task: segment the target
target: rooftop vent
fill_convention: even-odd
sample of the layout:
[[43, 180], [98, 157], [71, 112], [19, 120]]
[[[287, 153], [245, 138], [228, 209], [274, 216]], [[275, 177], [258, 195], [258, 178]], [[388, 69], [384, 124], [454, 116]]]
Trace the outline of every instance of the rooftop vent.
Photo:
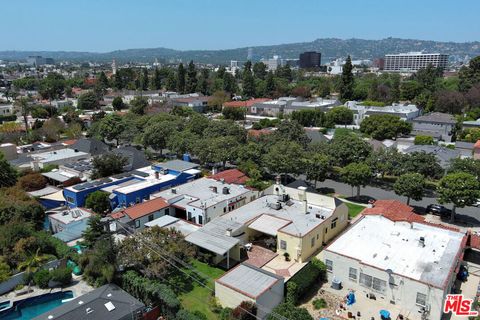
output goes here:
[[230, 193], [229, 190], [229, 188], [227, 187], [223, 187], [222, 189], [222, 193], [225, 195]]
[[211, 192], [217, 193], [217, 187], [216, 186], [212, 186], [209, 188], [213, 191]]
[[419, 241], [420, 246], [425, 247], [425, 237], [421, 237], [420, 236]]
[[282, 207], [280, 202], [275, 202], [277, 203], [269, 203], [268, 206], [273, 209], [276, 210], [282, 209], [280, 208]]
[[176, 194], [177, 193], [175, 188], [172, 188], [171, 190], [172, 194]]
[[93, 309], [89, 307], [90, 308], [86, 308], [86, 314], [90, 314], [91, 313], [94, 311]]

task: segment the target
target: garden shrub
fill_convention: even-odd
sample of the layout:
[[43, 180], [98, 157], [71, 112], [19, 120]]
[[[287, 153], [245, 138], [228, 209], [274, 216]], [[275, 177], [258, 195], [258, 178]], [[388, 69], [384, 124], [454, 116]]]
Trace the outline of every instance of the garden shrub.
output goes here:
[[286, 303], [297, 304], [302, 294], [308, 290], [316, 281], [324, 281], [326, 278], [326, 268], [325, 264], [321, 261], [315, 258], [314, 257], [311, 261], [288, 281], [286, 289]]
[[48, 288], [48, 284], [51, 278], [51, 275], [48, 269], [43, 269], [38, 271], [33, 275], [33, 280], [34, 282], [38, 287], [43, 289]]
[[63, 286], [65, 286], [71, 283], [72, 281], [72, 270], [69, 268], [59, 268], [50, 272], [51, 280], [59, 283]]

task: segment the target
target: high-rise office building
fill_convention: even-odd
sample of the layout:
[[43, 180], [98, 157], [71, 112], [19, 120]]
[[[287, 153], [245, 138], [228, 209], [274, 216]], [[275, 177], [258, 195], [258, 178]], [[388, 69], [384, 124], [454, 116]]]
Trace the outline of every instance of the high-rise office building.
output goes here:
[[384, 71], [403, 72], [415, 72], [426, 67], [431, 64], [435, 67], [443, 70], [446, 69], [448, 62], [448, 54], [433, 53], [413, 52], [408, 53], [392, 54], [385, 55]]
[[305, 52], [300, 54], [299, 59], [299, 67], [305, 69], [315, 68], [319, 68], [321, 64], [321, 53], [317, 52]]

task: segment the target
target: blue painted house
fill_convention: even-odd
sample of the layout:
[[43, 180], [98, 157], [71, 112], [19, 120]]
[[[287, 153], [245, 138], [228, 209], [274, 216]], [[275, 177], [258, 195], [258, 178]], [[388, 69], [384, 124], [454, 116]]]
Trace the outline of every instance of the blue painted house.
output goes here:
[[81, 207], [85, 205], [85, 201], [88, 195], [95, 191], [100, 190], [109, 193], [112, 208], [121, 207], [127, 207], [144, 201], [149, 199], [151, 194], [191, 181], [199, 175], [198, 165], [193, 163], [180, 160], [174, 160], [163, 163], [157, 164], [107, 178], [100, 179], [75, 185], [64, 189], [64, 196], [69, 207]]

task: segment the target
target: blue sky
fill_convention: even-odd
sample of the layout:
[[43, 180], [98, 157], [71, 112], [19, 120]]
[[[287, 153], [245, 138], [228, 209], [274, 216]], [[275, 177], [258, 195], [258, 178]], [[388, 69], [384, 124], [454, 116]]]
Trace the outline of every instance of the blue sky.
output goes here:
[[164, 47], [176, 49], [221, 49], [309, 41], [323, 37], [375, 39], [394, 37], [459, 42], [480, 40], [480, 23], [477, 16], [480, 11], [480, 0], [340, 0], [334, 1], [312, 0], [136, 0], [1, 0], [0, 7], [1, 34], [0, 41], [0, 50], [54, 50], [103, 52], [119, 49]]

